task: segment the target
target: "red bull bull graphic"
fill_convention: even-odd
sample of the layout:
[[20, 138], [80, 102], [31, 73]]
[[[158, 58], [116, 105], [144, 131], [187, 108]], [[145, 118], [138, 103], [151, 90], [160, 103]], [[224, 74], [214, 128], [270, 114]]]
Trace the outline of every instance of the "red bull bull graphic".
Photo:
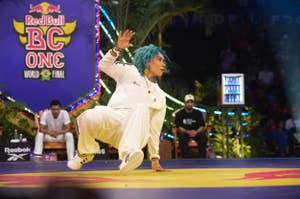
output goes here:
[[50, 4], [47, 2], [43, 2], [41, 3], [36, 5], [30, 4], [30, 8], [29, 13], [35, 13], [33, 12], [45, 14], [52, 13], [61, 13], [60, 6], [60, 4], [56, 5]]
[[42, 3], [35, 5], [30, 4], [29, 9], [29, 14], [25, 14], [25, 22], [20, 22], [14, 19], [13, 24], [15, 30], [19, 36], [19, 40], [22, 45], [25, 46], [26, 53], [25, 58], [25, 63], [26, 69], [23, 70], [23, 75], [24, 79], [40, 79], [43, 81], [48, 81], [52, 79], [66, 79], [66, 74], [64, 69], [65, 63], [64, 59], [66, 55], [61, 51], [64, 47], [70, 44], [72, 35], [76, 28], [76, 19], [72, 22], [66, 22], [65, 15], [61, 14], [61, 9], [60, 4], [54, 5], [47, 2], [42, 2]]
[[41, 13], [43, 10], [43, 8], [41, 4], [35, 5], [34, 7], [31, 3], [30, 5], [30, 8], [29, 13], [35, 13], [33, 12]]

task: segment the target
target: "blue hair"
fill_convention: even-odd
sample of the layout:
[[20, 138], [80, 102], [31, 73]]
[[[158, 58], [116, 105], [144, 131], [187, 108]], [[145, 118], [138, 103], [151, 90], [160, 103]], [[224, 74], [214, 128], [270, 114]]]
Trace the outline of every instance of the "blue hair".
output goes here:
[[144, 75], [144, 70], [149, 67], [148, 66], [149, 62], [156, 56], [160, 53], [164, 56], [166, 64], [170, 62], [170, 60], [165, 51], [158, 47], [152, 44], [145, 46], [136, 49], [134, 57], [134, 64], [137, 68], [139, 72], [143, 77]]

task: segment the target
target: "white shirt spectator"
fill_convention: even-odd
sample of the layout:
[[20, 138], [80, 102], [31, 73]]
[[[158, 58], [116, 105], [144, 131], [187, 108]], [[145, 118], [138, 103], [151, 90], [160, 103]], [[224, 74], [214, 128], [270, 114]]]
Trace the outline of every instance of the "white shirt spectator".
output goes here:
[[42, 115], [40, 122], [43, 125], [47, 126], [48, 130], [63, 130], [64, 126], [70, 123], [70, 119], [67, 111], [63, 110], [60, 110], [60, 112], [57, 118], [54, 118], [50, 110], [46, 110]]

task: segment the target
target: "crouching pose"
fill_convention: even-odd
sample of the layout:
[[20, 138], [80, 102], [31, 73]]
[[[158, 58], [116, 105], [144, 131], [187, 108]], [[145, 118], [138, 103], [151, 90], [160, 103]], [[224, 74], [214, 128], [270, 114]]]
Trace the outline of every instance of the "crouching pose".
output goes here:
[[161, 49], [153, 45], [144, 46], [139, 48], [135, 51], [134, 64], [130, 64], [115, 62], [122, 50], [132, 46], [130, 42], [135, 33], [127, 29], [124, 33], [121, 32], [118, 39], [117, 45], [106, 54], [101, 60], [99, 64], [101, 70], [116, 81], [116, 89], [109, 101], [108, 106], [97, 106], [82, 113], [76, 120], [79, 135], [77, 155], [71, 160], [67, 164], [70, 169], [77, 170], [81, 168], [83, 164], [92, 161], [96, 152], [100, 150], [97, 140], [108, 143], [118, 149], [119, 157], [122, 161], [119, 167], [121, 174], [126, 174], [140, 166], [144, 159], [144, 155], [141, 149], [147, 145], [150, 159], [152, 164], [152, 169], [156, 171], [164, 171], [159, 162], [159, 139], [166, 112], [166, 101], [165, 94], [159, 87], [155, 80], [161, 77], [169, 60], [165, 52]]

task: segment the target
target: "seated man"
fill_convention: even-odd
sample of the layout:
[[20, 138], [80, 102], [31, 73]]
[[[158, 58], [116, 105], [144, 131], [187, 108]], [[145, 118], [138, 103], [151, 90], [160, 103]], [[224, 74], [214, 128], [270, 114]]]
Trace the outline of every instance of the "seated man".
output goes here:
[[205, 128], [205, 123], [203, 117], [202, 112], [197, 110], [193, 108], [194, 104], [194, 96], [190, 94], [189, 94], [185, 96], [184, 100], [185, 106], [181, 109], [175, 113], [175, 122], [177, 129], [179, 144], [182, 159], [183, 158], [189, 158], [189, 145], [188, 143], [192, 140], [196, 141], [198, 145], [199, 151], [198, 157], [202, 158], [206, 158], [206, 153], [207, 141], [208, 141]]
[[43, 142], [66, 142], [67, 156], [69, 161], [74, 155], [74, 141], [73, 134], [69, 131], [71, 130], [70, 123], [70, 119], [67, 111], [61, 109], [61, 103], [57, 100], [53, 100], [50, 104], [50, 110], [44, 111], [40, 119], [39, 129], [35, 138], [35, 146], [34, 148], [35, 160], [41, 159], [43, 150]]

